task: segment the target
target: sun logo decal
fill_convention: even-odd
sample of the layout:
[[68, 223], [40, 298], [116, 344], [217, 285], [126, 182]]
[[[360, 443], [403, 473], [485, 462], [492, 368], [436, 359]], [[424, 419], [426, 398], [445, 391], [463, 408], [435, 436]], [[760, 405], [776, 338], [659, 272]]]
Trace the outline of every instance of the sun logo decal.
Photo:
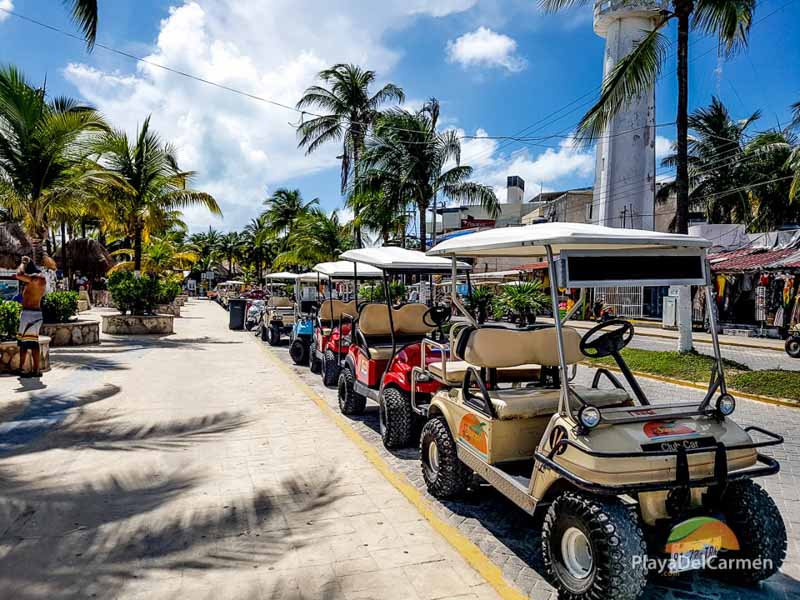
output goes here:
[[485, 429], [488, 425], [477, 418], [474, 414], [468, 413], [461, 420], [458, 431], [459, 441], [464, 443], [480, 453], [484, 456], [488, 456], [488, 440]]

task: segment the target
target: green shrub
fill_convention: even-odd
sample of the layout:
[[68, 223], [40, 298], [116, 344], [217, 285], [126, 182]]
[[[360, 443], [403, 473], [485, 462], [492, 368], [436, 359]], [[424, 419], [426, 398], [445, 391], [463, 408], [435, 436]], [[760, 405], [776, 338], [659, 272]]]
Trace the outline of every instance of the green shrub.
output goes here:
[[4, 301], [0, 300], [0, 339], [7, 340], [11, 340], [15, 339], [19, 329], [20, 316], [22, 308], [18, 302], [14, 301]]
[[152, 314], [156, 305], [162, 303], [162, 299], [167, 297], [174, 289], [165, 292], [163, 283], [153, 276], [142, 276], [137, 278], [131, 271], [121, 271], [112, 274], [109, 278], [108, 287], [117, 306], [122, 314], [129, 312], [137, 315]]
[[167, 281], [160, 284], [157, 301], [158, 304], [171, 304], [182, 291], [182, 287], [179, 283], [172, 281]]
[[77, 315], [79, 294], [73, 291], [58, 291], [45, 295], [41, 303], [44, 323], [62, 323], [70, 321]]

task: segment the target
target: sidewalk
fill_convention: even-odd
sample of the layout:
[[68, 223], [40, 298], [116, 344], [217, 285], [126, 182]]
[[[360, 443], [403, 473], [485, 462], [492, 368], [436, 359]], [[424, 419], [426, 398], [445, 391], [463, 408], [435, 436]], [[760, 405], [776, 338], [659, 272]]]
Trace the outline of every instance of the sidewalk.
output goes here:
[[[784, 352], [784, 340], [749, 337], [749, 338], [719, 334], [720, 345]], [[677, 340], [680, 334], [675, 330], [663, 329], [655, 323], [651, 325], [641, 321], [633, 320], [637, 336], [645, 336], [673, 340]], [[586, 321], [570, 320], [570, 325], [580, 330], [587, 330], [597, 325], [596, 321]], [[693, 332], [693, 340], [697, 343], [711, 344], [711, 334], [703, 332]], [[543, 317], [539, 320], [552, 323], [552, 319]]]
[[361, 450], [287, 376], [285, 369], [248, 333], [227, 331], [226, 313], [213, 303], [191, 300], [176, 323], [176, 336], [104, 339], [102, 346], [54, 350], [54, 370], [43, 378], [41, 386], [11, 378], [0, 378], [0, 423], [14, 434], [3, 437], [0, 451], [0, 596], [25, 600], [58, 598], [327, 599], [433, 600], [438, 598], [495, 599], [497, 594], [376, 469]]

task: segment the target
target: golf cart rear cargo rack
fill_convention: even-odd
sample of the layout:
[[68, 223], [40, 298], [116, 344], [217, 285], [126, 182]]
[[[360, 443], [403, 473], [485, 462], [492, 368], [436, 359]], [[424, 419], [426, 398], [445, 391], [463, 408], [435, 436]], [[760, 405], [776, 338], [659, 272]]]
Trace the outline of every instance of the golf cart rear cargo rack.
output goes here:
[[[537, 463], [558, 473], [580, 489], [597, 494], [612, 495], [657, 491], [681, 488], [723, 486], [729, 481], [773, 475], [781, 469], [777, 460], [762, 454], [757, 453], [757, 462], [765, 466], [751, 467], [728, 473], [727, 452], [760, 448], [782, 444], [784, 440], [782, 436], [756, 426], [749, 426], [743, 430], [747, 432], [755, 431], [771, 438], [765, 441], [734, 445], [727, 447], [719, 441], [716, 446], [687, 449], [680, 445], [676, 450], [663, 450], [648, 452], [596, 452], [581, 447], [571, 440], [563, 439], [552, 448], [548, 455], [536, 450], [535, 455]], [[588, 481], [556, 462], [553, 458], [569, 446], [578, 451], [595, 458], [616, 459], [646, 458], [676, 456], [676, 480], [668, 481], [610, 485], [599, 484]], [[710, 452], [715, 452], [714, 475], [692, 480], [689, 473], [688, 455], [700, 454]]]

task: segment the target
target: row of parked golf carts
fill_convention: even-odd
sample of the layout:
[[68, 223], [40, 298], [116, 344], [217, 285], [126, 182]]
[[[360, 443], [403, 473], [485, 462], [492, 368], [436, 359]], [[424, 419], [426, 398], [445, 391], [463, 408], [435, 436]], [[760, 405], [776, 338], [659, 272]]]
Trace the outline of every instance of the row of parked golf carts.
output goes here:
[[[422, 473], [429, 492], [438, 499], [454, 498], [474, 485], [489, 484], [529, 514], [542, 510], [542, 549], [546, 574], [563, 598], [636, 598], [642, 593], [650, 570], [672, 573], [705, 568], [733, 583], [753, 584], [774, 574], [784, 561], [787, 539], [783, 520], [773, 500], [752, 478], [778, 473], [779, 463], [758, 450], [784, 442], [780, 436], [757, 427], [739, 427], [731, 418], [737, 403], [727, 389], [714, 323], [711, 329], [716, 360], [704, 398], [698, 402], [679, 402], [645, 393], [619, 352], [633, 339], [634, 325], [618, 318], [598, 325], [583, 335], [568, 324], [572, 312], [550, 323], [521, 327], [498, 323], [477, 324], [453, 286], [447, 305], [396, 302], [391, 293], [391, 281], [405, 273], [423, 280], [435, 274], [448, 275], [454, 283], [471, 270], [467, 260], [484, 257], [547, 258], [554, 315], [558, 315], [558, 289], [618, 285], [705, 285], [709, 304], [713, 301], [704, 238], [576, 224], [546, 223], [524, 227], [483, 231], [445, 241], [425, 253], [391, 247], [350, 250], [337, 262], [318, 264], [309, 274], [271, 274], [273, 284], [294, 284], [294, 300], [272, 295], [260, 329], [262, 338], [275, 346], [288, 335], [292, 360], [321, 374], [326, 385], [336, 386], [341, 413], [358, 416], [371, 400], [378, 405], [381, 437], [387, 449], [419, 444]], [[612, 357], [615, 369], [597, 368], [589, 385], [577, 384], [577, 365], [586, 358]], [[359, 282], [380, 282], [385, 302], [361, 302], [358, 297]], [[340, 298], [332, 291], [343, 282], [352, 294]]]

